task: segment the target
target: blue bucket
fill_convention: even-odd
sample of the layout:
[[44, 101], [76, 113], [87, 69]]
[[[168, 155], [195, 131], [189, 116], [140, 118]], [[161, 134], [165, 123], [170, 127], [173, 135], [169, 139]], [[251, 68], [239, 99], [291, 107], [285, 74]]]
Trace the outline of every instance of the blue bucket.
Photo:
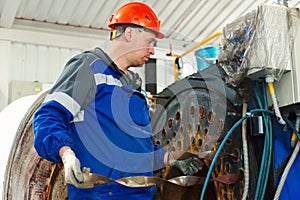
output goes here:
[[217, 47], [211, 46], [212, 47], [208, 47], [197, 50], [195, 53], [197, 64], [198, 70], [202, 70], [210, 66], [210, 65], [215, 63], [219, 53], [221, 49], [221, 47]]

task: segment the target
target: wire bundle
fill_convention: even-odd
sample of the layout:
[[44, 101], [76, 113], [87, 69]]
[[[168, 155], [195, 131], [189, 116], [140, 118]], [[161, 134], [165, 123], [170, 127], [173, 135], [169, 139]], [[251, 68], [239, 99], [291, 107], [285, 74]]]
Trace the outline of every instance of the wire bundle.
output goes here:
[[[261, 88], [259, 84], [256, 81], [255, 85], [254, 90], [256, 98], [259, 108], [257, 109], [253, 109], [248, 112], [240, 119], [236, 122], [228, 132], [220, 144], [217, 150], [209, 168], [202, 189], [201, 193], [200, 200], [203, 200], [205, 193], [212, 171], [220, 153], [226, 142], [230, 136], [237, 127], [242, 124], [245, 119], [249, 118], [258, 113], [262, 113], [265, 131], [265, 137], [263, 151], [262, 155], [260, 168], [255, 195], [255, 200], [263, 200], [265, 196], [271, 166], [273, 146], [273, 133], [271, 116], [274, 116], [275, 113], [269, 110], [268, 109], [267, 95], [266, 90], [266, 86], [263, 81]], [[300, 142], [300, 135], [296, 129], [293, 125], [292, 122], [285, 118], [283, 118], [286, 123], [294, 132], [297, 136], [297, 137]], [[277, 195], [275, 195], [275, 199], [278, 199], [282, 188], [278, 188]], [[244, 190], [243, 199], [245, 199], [245, 191]], [[290, 161], [291, 162], [290, 166], [293, 162], [293, 157]], [[289, 168], [285, 169], [288, 173]], [[284, 182], [282, 179], [282, 186]], [[243, 189], [248, 190], [246, 187]]]
[[265, 88], [263, 91], [264, 94], [262, 99], [258, 89], [258, 85], [256, 89], [259, 105], [260, 104], [261, 109], [254, 109], [247, 113], [239, 120], [235, 123], [224, 138], [220, 144], [212, 161], [205, 179], [201, 193], [200, 200], [204, 200], [205, 191], [207, 187], [211, 173], [219, 155], [226, 142], [235, 129], [246, 119], [251, 117], [253, 115], [259, 113], [263, 113], [265, 126], [266, 127], [265, 136], [264, 150], [263, 152], [261, 166], [257, 186], [257, 190], [255, 195], [255, 199], [263, 199], [266, 189], [269, 174], [272, 155], [272, 124], [270, 119], [270, 115], [274, 115], [274, 112], [267, 110], [267, 98]]
[[[266, 113], [262, 113], [265, 126], [264, 125], [265, 131], [265, 137], [263, 150], [260, 168], [255, 195], [255, 199], [264, 199], [266, 189], [270, 170], [272, 157], [273, 143], [272, 124], [270, 116], [265, 114]], [[261, 89], [263, 94], [261, 96], [260, 91], [260, 89], [258, 84], [256, 81], [254, 89], [256, 99], [260, 108], [263, 109], [267, 110], [268, 108], [267, 95], [264, 82], [263, 81]]]
[[274, 112], [268, 110], [262, 109], [254, 109], [249, 112], [235, 123], [224, 138], [220, 144], [212, 161], [205, 179], [202, 190], [200, 198], [200, 200], [203, 200], [204, 198], [205, 193], [209, 180], [211, 174], [214, 166], [220, 153], [226, 142], [235, 129], [246, 119], [251, 117], [254, 114], [261, 113], [265, 113], [270, 115], [274, 115]]

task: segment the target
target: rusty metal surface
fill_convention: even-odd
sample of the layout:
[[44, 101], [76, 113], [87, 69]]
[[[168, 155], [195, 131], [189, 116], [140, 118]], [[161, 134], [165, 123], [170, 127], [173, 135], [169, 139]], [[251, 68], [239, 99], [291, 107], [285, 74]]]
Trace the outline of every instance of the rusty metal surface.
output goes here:
[[[199, 157], [204, 159], [206, 166], [202, 171], [195, 175], [204, 178], [211, 161], [215, 155], [216, 148], [227, 132], [237, 120], [240, 108], [234, 104], [235, 99], [235, 95], [234, 91], [227, 87], [221, 77], [221, 73], [217, 70], [209, 67], [207, 70], [200, 72], [194, 74], [169, 86], [158, 95], [165, 97], [156, 100], [156, 109], [151, 118], [154, 133], [153, 142], [170, 151], [177, 150], [198, 153]], [[209, 184], [205, 199], [239, 199], [242, 192], [243, 184], [243, 165], [240, 152], [241, 148], [240, 132], [238, 128], [236, 133], [232, 134], [218, 158], [218, 160], [211, 175], [211, 181]], [[156, 175], [165, 179], [170, 179], [174, 177], [182, 175], [179, 171], [174, 168], [167, 167], [157, 172]], [[200, 194], [202, 187], [197, 187], [187, 191], [187, 194], [182, 195], [177, 191], [177, 199], [199, 199]], [[166, 197], [168, 200], [172, 197]]]
[[17, 131], [14, 143], [12, 147], [6, 171], [3, 194], [5, 200], [13, 200], [20, 199], [24, 200], [35, 199], [33, 200], [67, 199], [67, 188], [63, 181], [64, 179], [59, 165], [46, 161], [38, 156], [33, 146], [34, 133], [32, 127], [32, 120], [33, 114], [42, 102], [47, 92], [45, 92], [32, 105], [24, 117]]

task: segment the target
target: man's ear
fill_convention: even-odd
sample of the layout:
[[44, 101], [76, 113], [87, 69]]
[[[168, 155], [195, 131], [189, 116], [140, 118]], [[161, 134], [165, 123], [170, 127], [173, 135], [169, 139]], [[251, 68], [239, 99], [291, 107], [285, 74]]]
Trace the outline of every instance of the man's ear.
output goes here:
[[131, 27], [127, 27], [124, 32], [124, 36], [127, 41], [131, 41], [132, 40], [133, 28]]

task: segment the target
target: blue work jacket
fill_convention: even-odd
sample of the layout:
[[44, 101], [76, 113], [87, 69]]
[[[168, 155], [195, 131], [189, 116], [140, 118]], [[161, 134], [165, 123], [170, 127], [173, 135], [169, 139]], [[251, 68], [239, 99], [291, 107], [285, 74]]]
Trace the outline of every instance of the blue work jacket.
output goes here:
[[[81, 167], [87, 167], [91, 169], [91, 173], [99, 174], [114, 179], [118, 179], [130, 176], [152, 176], [154, 170], [164, 167], [163, 158], [165, 151], [157, 146], [153, 145], [152, 138], [152, 133], [146, 96], [140, 89], [140, 80], [138, 76], [130, 71], [126, 74], [117, 68], [114, 62], [98, 47], [90, 51], [86, 51], [70, 59], [57, 81], [34, 116], [34, 131], [35, 135], [34, 146], [40, 156], [50, 161], [58, 163], [62, 162], [58, 152], [62, 146], [70, 146], [81, 163]], [[68, 199], [151, 199], [155, 191], [155, 187], [143, 188], [131, 188], [114, 183], [98, 185], [91, 189], [77, 189], [72, 185], [68, 185]]]

